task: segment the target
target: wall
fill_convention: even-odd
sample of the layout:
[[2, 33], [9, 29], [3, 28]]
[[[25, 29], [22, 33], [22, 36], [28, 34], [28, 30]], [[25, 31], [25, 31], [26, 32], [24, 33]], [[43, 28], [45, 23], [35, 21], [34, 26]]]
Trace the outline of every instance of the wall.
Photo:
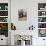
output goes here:
[[7, 0], [0, 0], [0, 3], [7, 3], [9, 1]]
[[[11, 2], [11, 9], [12, 11], [11, 11], [11, 15], [13, 16], [11, 17], [12, 22], [14, 22], [15, 25], [16, 25], [17, 30], [28, 30], [29, 26], [31, 26], [33, 23], [36, 23], [34, 22], [36, 20], [37, 21], [37, 16], [35, 15], [33, 15], [38, 13], [34, 13], [34, 10], [36, 10], [37, 7], [35, 7], [33, 5], [31, 5], [33, 1], [30, 1], [30, 0], [29, 1], [28, 0], [26, 1], [26, 0], [24, 0], [22, 1], [22, 0], [16, 0]], [[19, 9], [26, 9], [27, 10], [27, 21], [20, 21], [18, 20], [18, 11]], [[36, 3], [34, 3], [35, 4], [35, 6], [37, 6], [37, 4]], [[36, 19], [34, 19], [36, 17]], [[31, 20], [34, 20], [34, 21]], [[15, 2], [15, 3], [14, 3]], [[33, 7], [33, 8], [32, 7]], [[34, 9], [35, 8], [35, 9]], [[34, 14], [33, 13], [34, 13]], [[34, 25], [35, 25], [35, 24]]]
[[[11, 22], [14, 23], [14, 25], [16, 25], [17, 30], [15, 32], [16, 33], [18, 29], [18, 32], [21, 32], [19, 30], [23, 30], [24, 32], [25, 30], [28, 31], [28, 27], [31, 26], [33, 24], [35, 26], [35, 30], [33, 32], [36, 32], [36, 33], [33, 33], [33, 36], [34, 36], [32, 40], [33, 40], [33, 46], [40, 46], [39, 44], [43, 44], [43, 39], [42, 38], [38, 38], [38, 29], [37, 28], [38, 28], [38, 18], [37, 17], [38, 17], [38, 3], [45, 3], [46, 2], [46, 0], [11, 0]], [[18, 21], [18, 9], [26, 9], [27, 10], [27, 21]], [[38, 44], [38, 43], [40, 43]], [[36, 37], [37, 36], [37, 37]]]

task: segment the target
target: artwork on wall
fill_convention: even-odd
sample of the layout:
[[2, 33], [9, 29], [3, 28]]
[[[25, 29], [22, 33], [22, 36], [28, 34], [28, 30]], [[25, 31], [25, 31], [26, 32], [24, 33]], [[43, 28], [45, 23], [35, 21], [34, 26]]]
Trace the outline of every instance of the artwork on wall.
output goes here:
[[0, 10], [8, 10], [8, 3], [0, 3]]
[[8, 16], [8, 11], [0, 11], [0, 16]]
[[5, 37], [8, 37], [8, 23], [0, 23], [0, 35], [5, 35]]
[[0, 22], [8, 22], [8, 17], [0, 17]]
[[11, 30], [16, 30], [16, 26], [12, 23], [11, 24]]
[[38, 11], [38, 16], [46, 16], [46, 11]]
[[[9, 24], [8, 19], [9, 21], [8, 12], [8, 3], [0, 3], [0, 36], [2, 37], [3, 36], [8, 37], [8, 32], [9, 31], [8, 28], [9, 30], [8, 26], [9, 28], [8, 24], [9, 26], [8, 22]], [[3, 39], [2, 38], [2, 40], [3, 40]]]
[[46, 37], [46, 29], [39, 29], [39, 37]]
[[38, 30], [39, 34], [38, 32], [39, 36], [40, 37], [46, 37], [46, 3], [38, 3]]
[[35, 29], [34, 25], [30, 25], [32, 26], [29, 26], [29, 30], [34, 30]]
[[46, 17], [38, 17], [38, 22], [46, 22]]
[[46, 23], [38, 23], [38, 28], [46, 28]]
[[22, 9], [18, 10], [18, 20], [21, 21], [26, 21], [27, 19], [27, 11], [25, 9]]
[[38, 6], [38, 10], [46, 10], [46, 3], [39, 3]]

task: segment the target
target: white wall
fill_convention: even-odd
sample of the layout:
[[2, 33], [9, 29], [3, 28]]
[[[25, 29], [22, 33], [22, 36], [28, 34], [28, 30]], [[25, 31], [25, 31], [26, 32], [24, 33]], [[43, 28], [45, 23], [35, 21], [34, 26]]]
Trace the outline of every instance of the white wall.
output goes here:
[[[28, 30], [29, 26], [31, 26], [33, 23], [35, 23], [34, 21], [31, 20], [37, 20], [37, 16], [33, 14], [37, 14], [37, 13], [34, 13], [34, 10], [36, 10], [37, 7], [34, 7], [34, 6], [37, 6], [37, 4], [33, 2], [34, 3], [34, 6], [32, 5], [32, 1], [31, 0], [15, 0], [11, 2], [11, 8], [12, 10], [11, 10], [11, 15], [13, 16], [11, 18], [13, 23], [14, 22], [15, 25], [16, 25], [17, 30]], [[20, 21], [18, 20], [18, 11], [19, 9], [26, 9], [27, 10], [27, 21]], [[34, 19], [36, 17], [36, 19]], [[15, 2], [15, 3], [14, 3]], [[32, 7], [33, 7], [33, 8]], [[35, 24], [34, 25], [35, 25]]]
[[[37, 33], [38, 32], [37, 29], [37, 1], [27, 0], [11, 0], [11, 21], [12, 19], [11, 23], [12, 21], [16, 26], [17, 30], [15, 32], [16, 35], [16, 32], [19, 33], [21, 29], [21, 33], [24, 32], [26, 32], [26, 33], [22, 33], [24, 34], [28, 33], [27, 32], [30, 25], [31, 27], [32, 23], [34, 25], [36, 30], [34, 30], [36, 33], [35, 33], [32, 35], [36, 34], [35, 36], [37, 36]], [[26, 9], [27, 11], [27, 21], [18, 21], [18, 9]], [[32, 2], [33, 2], [33, 3], [32, 4]], [[29, 34], [30, 34], [30, 33], [29, 32]]]
[[[38, 17], [38, 3], [45, 3], [46, 2], [46, 0], [11, 0], [11, 22], [13, 22], [15, 26], [15, 24], [17, 29], [16, 31], [18, 30], [23, 30], [23, 31], [28, 30], [28, 27], [31, 26], [33, 24], [35, 26], [35, 30], [34, 30], [35, 34], [33, 33], [33, 36], [36, 36], [33, 38], [33, 46], [38, 46], [38, 45], [40, 46], [39, 44], [41, 44], [42, 43], [43, 44], [43, 40], [41, 40], [42, 38], [38, 38], [38, 30], [37, 27], [38, 27], [38, 18], [37, 17]], [[18, 21], [18, 9], [26, 9], [27, 10], [27, 21]], [[38, 44], [38, 43], [40, 43]], [[18, 31], [19, 32], [19, 31]], [[37, 36], [37, 37], [36, 37]], [[36, 40], [37, 39], [37, 40]]]
[[8, 0], [0, 0], [0, 3], [8, 3]]

